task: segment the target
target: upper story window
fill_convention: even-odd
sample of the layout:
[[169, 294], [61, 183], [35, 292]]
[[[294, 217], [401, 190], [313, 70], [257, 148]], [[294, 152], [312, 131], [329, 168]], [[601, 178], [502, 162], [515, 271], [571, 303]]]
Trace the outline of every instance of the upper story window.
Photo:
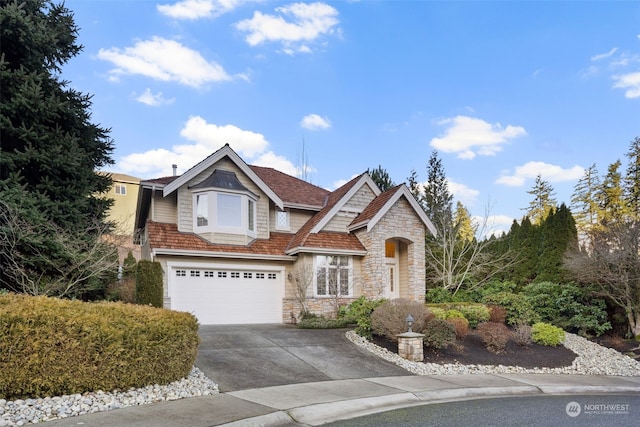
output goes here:
[[116, 183], [114, 186], [116, 195], [126, 195], [126, 185], [124, 184], [120, 184]]
[[257, 196], [245, 187], [240, 182], [234, 172], [216, 169], [208, 178], [190, 188], [193, 193], [194, 232], [215, 232], [235, 234], [242, 234], [255, 237], [256, 233], [256, 204]]
[[234, 234], [245, 234], [255, 237], [256, 225], [256, 201], [247, 195], [212, 191], [194, 194], [194, 229], [198, 232], [218, 232]]
[[276, 216], [275, 220], [276, 224], [276, 230], [290, 230], [289, 213], [288, 211], [281, 211], [277, 210], [276, 212]]
[[315, 257], [315, 296], [352, 296], [352, 258], [349, 256], [331, 256], [319, 255]]

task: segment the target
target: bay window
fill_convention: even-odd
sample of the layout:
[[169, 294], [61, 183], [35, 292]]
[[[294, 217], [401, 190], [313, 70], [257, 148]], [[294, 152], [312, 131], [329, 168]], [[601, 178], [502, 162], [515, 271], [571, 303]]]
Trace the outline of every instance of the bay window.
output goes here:
[[235, 234], [245, 234], [255, 238], [256, 224], [256, 204], [254, 199], [246, 194], [227, 193], [216, 191], [207, 191], [193, 194], [194, 212], [194, 231], [199, 232], [217, 232]]

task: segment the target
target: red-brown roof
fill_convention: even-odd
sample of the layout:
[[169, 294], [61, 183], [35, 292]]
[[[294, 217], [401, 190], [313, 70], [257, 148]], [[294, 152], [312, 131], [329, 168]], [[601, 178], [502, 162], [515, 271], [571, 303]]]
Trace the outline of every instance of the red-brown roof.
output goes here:
[[285, 249], [293, 236], [292, 234], [271, 232], [269, 239], [257, 239], [247, 246], [241, 245], [231, 245], [213, 244], [193, 233], [179, 232], [176, 224], [154, 222], [149, 220], [146, 225], [151, 249], [162, 249], [185, 250], [219, 252], [242, 253], [258, 255], [285, 255]]
[[180, 177], [178, 176], [165, 176], [167, 177], [163, 177], [152, 179], [144, 180], [143, 183], [151, 183], [164, 185], [168, 184], [172, 182], [176, 179]]
[[358, 224], [365, 224], [374, 217], [395, 194], [395, 193], [401, 189], [404, 184], [401, 184], [386, 191], [377, 196], [350, 224], [352, 226]]
[[330, 192], [327, 190], [276, 170], [272, 168], [250, 165], [249, 167], [269, 186], [284, 203], [320, 207], [324, 206], [325, 200], [327, 196]]

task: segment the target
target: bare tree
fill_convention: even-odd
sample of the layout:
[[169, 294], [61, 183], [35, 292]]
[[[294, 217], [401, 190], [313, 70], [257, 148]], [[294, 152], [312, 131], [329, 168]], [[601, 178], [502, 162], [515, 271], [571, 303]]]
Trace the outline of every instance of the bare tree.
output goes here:
[[486, 235], [489, 230], [489, 208], [487, 208], [481, 221], [472, 221], [472, 226], [474, 238], [461, 238], [460, 227], [465, 225], [460, 222], [451, 222], [444, 220], [439, 224], [435, 224], [438, 231], [437, 235], [429, 239], [426, 246], [426, 262], [428, 278], [434, 284], [450, 291], [455, 295], [461, 288], [472, 290], [480, 287], [497, 274], [509, 267], [516, 261], [511, 251], [498, 256], [490, 250], [491, 241], [486, 239]]
[[3, 286], [26, 294], [66, 297], [79, 295], [86, 291], [93, 290], [96, 280], [101, 280], [108, 276], [117, 274], [119, 263], [114, 245], [103, 238], [103, 234], [106, 230], [107, 225], [93, 225], [73, 233], [51, 223], [39, 223], [35, 225], [21, 217], [16, 209], [11, 208], [7, 204], [0, 202], [0, 249], [3, 254]]
[[312, 265], [305, 262], [301, 262], [295, 267], [292, 274], [292, 279], [294, 282], [294, 297], [301, 307], [301, 316], [303, 317], [309, 313], [308, 301], [309, 291], [313, 284], [313, 276], [314, 274]]
[[629, 221], [614, 224], [601, 231], [594, 233], [589, 241], [588, 247], [584, 247], [567, 253], [564, 265], [574, 278], [583, 284], [592, 285], [597, 288], [597, 294], [608, 299], [624, 310], [627, 317], [628, 327], [634, 336], [640, 335], [640, 223]]

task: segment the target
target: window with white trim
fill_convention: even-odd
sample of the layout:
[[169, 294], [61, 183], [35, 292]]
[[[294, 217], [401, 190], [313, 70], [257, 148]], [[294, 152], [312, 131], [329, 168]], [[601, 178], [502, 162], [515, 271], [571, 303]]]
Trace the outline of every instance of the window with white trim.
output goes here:
[[276, 215], [275, 222], [276, 222], [275, 226], [276, 230], [289, 230], [290, 228], [289, 213], [288, 211], [281, 211], [277, 210], [275, 214]]
[[316, 296], [351, 296], [352, 292], [352, 258], [349, 256], [333, 256], [319, 255], [315, 257], [315, 292]]
[[193, 194], [194, 231], [199, 232], [217, 232], [233, 234], [245, 234], [255, 238], [256, 232], [256, 200], [247, 194], [241, 194], [212, 191], [205, 191]]

